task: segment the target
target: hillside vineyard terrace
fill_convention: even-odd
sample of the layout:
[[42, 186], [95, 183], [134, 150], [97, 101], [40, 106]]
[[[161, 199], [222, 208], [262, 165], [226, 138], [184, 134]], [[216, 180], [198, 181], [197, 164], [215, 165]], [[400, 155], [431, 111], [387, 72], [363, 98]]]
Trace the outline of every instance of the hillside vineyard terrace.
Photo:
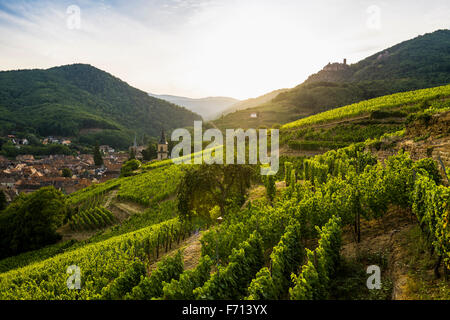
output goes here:
[[[248, 164], [261, 164], [261, 175], [273, 175], [277, 173], [279, 169], [279, 129], [270, 129], [270, 156], [268, 152], [268, 129], [262, 129], [256, 130], [254, 129], [226, 129], [226, 155], [225, 160], [226, 164], [246, 164], [246, 141], [248, 138]], [[172, 149], [171, 156], [172, 161], [176, 164], [223, 164], [224, 160], [223, 153], [224, 141], [222, 132], [218, 129], [208, 129], [203, 134], [202, 121], [194, 121], [194, 153], [191, 155], [191, 145], [192, 139], [191, 135], [187, 129], [180, 128], [173, 131], [171, 137], [172, 141], [181, 141]], [[203, 150], [202, 146], [204, 142], [212, 142]], [[237, 141], [236, 148], [237, 157], [235, 157], [235, 140]]]

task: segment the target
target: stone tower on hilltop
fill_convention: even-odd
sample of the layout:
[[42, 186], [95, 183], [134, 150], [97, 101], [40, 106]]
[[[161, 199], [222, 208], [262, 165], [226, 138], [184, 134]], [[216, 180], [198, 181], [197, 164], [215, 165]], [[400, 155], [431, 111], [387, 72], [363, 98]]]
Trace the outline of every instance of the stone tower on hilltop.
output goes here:
[[164, 129], [161, 130], [161, 135], [160, 139], [158, 143], [157, 150], [157, 160], [163, 160], [168, 159], [168, 143], [166, 139]]
[[350, 67], [349, 66], [347, 63], [347, 59], [345, 57], [343, 60], [343, 63], [336, 63], [338, 62], [332, 63], [328, 63], [323, 69], [323, 71], [335, 71], [344, 70]]

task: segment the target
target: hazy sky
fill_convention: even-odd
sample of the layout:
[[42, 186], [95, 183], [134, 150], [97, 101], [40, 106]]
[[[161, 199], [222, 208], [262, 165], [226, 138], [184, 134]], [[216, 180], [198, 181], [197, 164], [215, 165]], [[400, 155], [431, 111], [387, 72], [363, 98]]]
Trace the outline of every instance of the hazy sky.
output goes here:
[[32, 68], [44, 68], [73, 63], [87, 63], [109, 72], [141, 90], [159, 94], [169, 94], [197, 97], [222, 95], [241, 99], [258, 96], [275, 89], [295, 86], [329, 62], [340, 61], [345, 57], [351, 63], [404, 40], [439, 29], [450, 28], [450, 1], [446, 0], [327, 1], [315, 0], [183, 0], [66, 1], [0, 1], [0, 70]]

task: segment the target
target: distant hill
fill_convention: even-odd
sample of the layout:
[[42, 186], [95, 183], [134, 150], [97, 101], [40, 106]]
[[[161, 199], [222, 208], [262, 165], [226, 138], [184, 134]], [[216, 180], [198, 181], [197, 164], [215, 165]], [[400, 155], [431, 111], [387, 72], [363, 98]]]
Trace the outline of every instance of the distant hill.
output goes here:
[[4, 135], [10, 132], [19, 132], [34, 133], [41, 136], [53, 135], [74, 137], [83, 143], [92, 144], [96, 142], [109, 144], [117, 148], [125, 148], [130, 145], [135, 133], [141, 138], [145, 135], [155, 137], [159, 136], [161, 128], [168, 130], [181, 127], [192, 126], [194, 120], [201, 119], [200, 116], [184, 108], [160, 99], [148, 96], [148, 94], [131, 86], [108, 73], [86, 64], [74, 64], [42, 70], [38, 69], [0, 72], [0, 135]]
[[278, 89], [258, 97], [254, 98], [252, 98], [240, 101], [234, 104], [225, 110], [224, 109], [223, 114], [227, 114], [239, 110], [243, 110], [248, 108], [252, 108], [258, 106], [262, 104], [270, 101], [274, 98], [280, 93], [288, 90], [290, 89]]
[[239, 103], [239, 100], [233, 98], [227, 97], [209, 97], [196, 99], [185, 97], [176, 96], [170, 95], [158, 95], [149, 93], [149, 95], [157, 98], [162, 99], [181, 106], [185, 107], [190, 110], [200, 115], [206, 119], [212, 119], [216, 117], [221, 114], [229, 107], [234, 104]]
[[[215, 125], [221, 128], [232, 128], [239, 126], [244, 128], [266, 126], [268, 127], [289, 122], [334, 108], [388, 94], [442, 85], [450, 83], [450, 30], [439, 30], [401, 43], [377, 53], [355, 64], [350, 65], [334, 64], [309, 77], [305, 82], [291, 89], [281, 93], [271, 100], [256, 107], [231, 113], [216, 121]], [[254, 113], [258, 114], [257, 118], [249, 117]]]

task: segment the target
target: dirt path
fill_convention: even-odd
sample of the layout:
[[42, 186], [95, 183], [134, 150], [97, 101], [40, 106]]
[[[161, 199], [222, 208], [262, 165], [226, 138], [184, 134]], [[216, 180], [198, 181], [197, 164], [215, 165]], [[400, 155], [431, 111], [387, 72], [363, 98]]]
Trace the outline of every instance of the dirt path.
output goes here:
[[392, 299], [397, 300], [404, 300], [408, 299], [406, 287], [408, 281], [409, 263], [408, 251], [407, 249], [408, 243], [405, 242], [405, 236], [415, 225], [406, 212], [402, 212], [392, 208], [383, 219], [368, 221], [361, 221], [361, 242], [357, 244], [354, 240], [354, 236], [352, 228], [346, 228], [343, 237], [343, 244], [341, 253], [345, 258], [352, 259], [371, 256], [378, 256], [386, 259], [386, 266], [380, 266], [383, 275], [390, 279], [393, 283]]
[[117, 194], [118, 194], [118, 190], [116, 189], [114, 190], [108, 194], [107, 199], [104, 206], [105, 208], [109, 208], [110, 205], [112, 200], [115, 198], [116, 198]]
[[137, 214], [141, 213], [146, 210], [145, 209], [136, 204], [128, 202], [123, 202], [115, 201], [113, 205], [124, 211], [129, 213], [130, 215], [133, 214]]
[[148, 268], [148, 272], [149, 274], [155, 269], [158, 262], [163, 258], [168, 256], [172, 256], [176, 254], [178, 250], [182, 250], [183, 256], [184, 270], [190, 270], [195, 268], [198, 264], [198, 262], [201, 256], [201, 243], [200, 241], [201, 237], [201, 233], [199, 232], [187, 238], [178, 245], [175, 244], [168, 252], [161, 255], [158, 260], [154, 261]]

